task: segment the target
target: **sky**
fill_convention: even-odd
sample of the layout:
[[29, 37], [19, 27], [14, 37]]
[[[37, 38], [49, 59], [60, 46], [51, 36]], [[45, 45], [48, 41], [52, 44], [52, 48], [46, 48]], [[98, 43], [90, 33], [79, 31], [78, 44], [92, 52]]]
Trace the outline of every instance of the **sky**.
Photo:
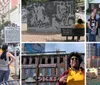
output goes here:
[[69, 53], [74, 51], [75, 52], [79, 52], [84, 53], [85, 51], [85, 44], [83, 43], [46, 43], [45, 48], [46, 53], [48, 51], [54, 51], [58, 50], [62, 51], [66, 51], [66, 53]]

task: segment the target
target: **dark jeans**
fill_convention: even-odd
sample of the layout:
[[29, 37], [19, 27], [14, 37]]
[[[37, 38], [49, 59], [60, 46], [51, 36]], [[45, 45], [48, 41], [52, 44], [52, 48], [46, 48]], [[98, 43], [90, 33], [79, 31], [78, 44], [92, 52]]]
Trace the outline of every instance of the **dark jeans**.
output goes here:
[[0, 83], [8, 81], [9, 75], [10, 74], [10, 70], [5, 70], [7, 71], [4, 70], [0, 70]]
[[89, 35], [89, 40], [90, 42], [93, 41], [95, 42], [96, 40], [96, 34], [91, 34], [91, 29], [88, 29]]

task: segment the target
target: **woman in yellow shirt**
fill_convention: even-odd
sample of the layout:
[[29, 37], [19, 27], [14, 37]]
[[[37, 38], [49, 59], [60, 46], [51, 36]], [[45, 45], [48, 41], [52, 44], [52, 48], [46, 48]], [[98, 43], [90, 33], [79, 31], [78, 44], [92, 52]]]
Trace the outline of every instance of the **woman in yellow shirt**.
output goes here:
[[81, 66], [80, 68], [80, 65], [82, 61], [82, 59], [79, 53], [75, 52], [73, 52], [69, 55], [68, 59], [68, 63], [69, 69], [64, 72], [60, 78], [57, 84], [58, 85], [84, 85], [84, 70]]

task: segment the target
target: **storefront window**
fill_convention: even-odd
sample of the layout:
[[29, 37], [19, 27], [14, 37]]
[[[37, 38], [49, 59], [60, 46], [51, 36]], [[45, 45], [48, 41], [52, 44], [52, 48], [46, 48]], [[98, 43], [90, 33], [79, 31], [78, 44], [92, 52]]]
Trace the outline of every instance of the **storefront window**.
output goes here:
[[45, 85], [42, 83], [38, 84], [41, 85]]
[[35, 72], [35, 69], [30, 69], [30, 76], [33, 77]]
[[60, 75], [64, 72], [64, 68], [60, 68]]
[[43, 68], [41, 68], [41, 73], [43, 77], [44, 75], [44, 73], [45, 69]]
[[47, 68], [46, 71], [46, 75], [49, 76], [51, 75], [51, 68]]
[[24, 76], [28, 76], [28, 73], [29, 69], [25, 68], [24, 71]]
[[50, 85], [50, 83], [46, 83], [46, 85]]

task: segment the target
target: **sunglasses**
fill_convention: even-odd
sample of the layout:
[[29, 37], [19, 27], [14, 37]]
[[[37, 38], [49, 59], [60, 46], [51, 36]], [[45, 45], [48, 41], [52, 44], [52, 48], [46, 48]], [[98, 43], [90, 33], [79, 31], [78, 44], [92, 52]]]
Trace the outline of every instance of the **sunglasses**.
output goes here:
[[71, 58], [71, 60], [78, 60], [78, 58]]

